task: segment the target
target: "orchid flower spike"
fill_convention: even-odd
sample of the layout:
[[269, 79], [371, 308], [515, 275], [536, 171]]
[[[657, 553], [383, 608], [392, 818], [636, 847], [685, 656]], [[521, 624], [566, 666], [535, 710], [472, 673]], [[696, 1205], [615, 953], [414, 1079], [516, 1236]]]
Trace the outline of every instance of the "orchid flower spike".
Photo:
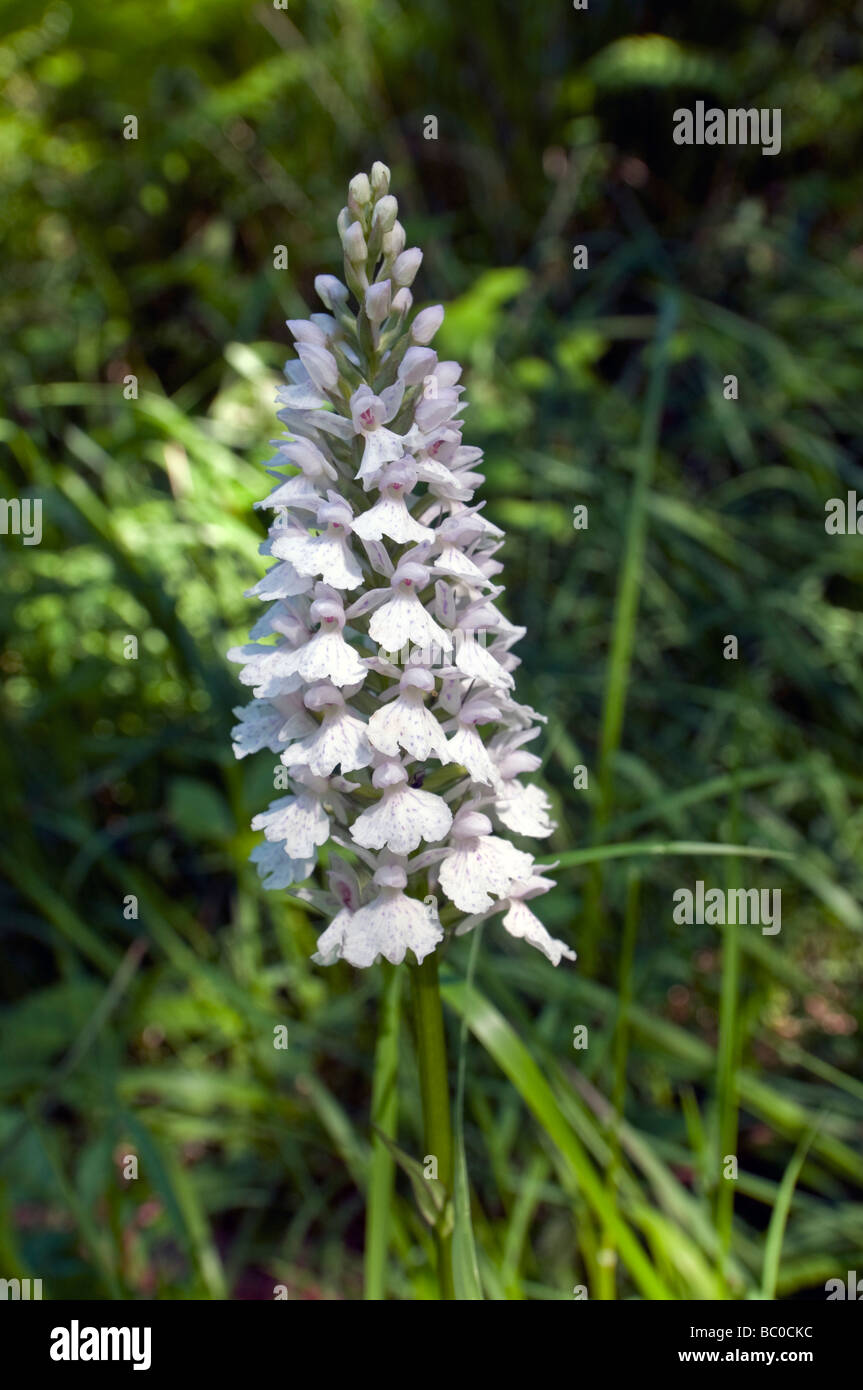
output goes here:
[[515, 643], [522, 634], [499, 610], [502, 531], [486, 519], [474, 495], [483, 482], [480, 450], [463, 443], [461, 368], [431, 346], [445, 319], [439, 304], [414, 312], [412, 290], [423, 253], [407, 244], [386, 166], [376, 162], [370, 175], [356, 174], [337, 225], [344, 253], [343, 278], [319, 275], [314, 285], [326, 311], [288, 322], [297, 353], [277, 394], [278, 418], [286, 428], [267, 467], [277, 484], [257, 506], [273, 521], [261, 550], [273, 563], [248, 593], [267, 605], [245, 644], [228, 652], [255, 698], [236, 711], [235, 756], [269, 752], [279, 796], [251, 822], [264, 836], [251, 855], [266, 889], [289, 890], [326, 916], [314, 961], [320, 964], [421, 961], [448, 938], [500, 913], [506, 933], [536, 947], [554, 963], [576, 957], [526, 905], [554, 885], [522, 841], [554, 833], [548, 794], [529, 779], [541, 760], [523, 747], [538, 733], [543, 718], [514, 698]]

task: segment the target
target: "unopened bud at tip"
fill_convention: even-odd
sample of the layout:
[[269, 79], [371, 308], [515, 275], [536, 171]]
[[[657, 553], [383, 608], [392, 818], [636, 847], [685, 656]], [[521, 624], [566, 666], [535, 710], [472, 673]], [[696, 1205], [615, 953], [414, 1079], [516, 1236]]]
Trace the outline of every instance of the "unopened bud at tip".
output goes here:
[[380, 161], [375, 161], [372, 167], [371, 174], [371, 186], [375, 197], [380, 198], [388, 193], [390, 182], [390, 170], [388, 166]]
[[348, 207], [356, 214], [361, 214], [371, 201], [372, 195], [371, 187], [368, 176], [364, 173], [359, 173], [350, 180], [349, 188]]

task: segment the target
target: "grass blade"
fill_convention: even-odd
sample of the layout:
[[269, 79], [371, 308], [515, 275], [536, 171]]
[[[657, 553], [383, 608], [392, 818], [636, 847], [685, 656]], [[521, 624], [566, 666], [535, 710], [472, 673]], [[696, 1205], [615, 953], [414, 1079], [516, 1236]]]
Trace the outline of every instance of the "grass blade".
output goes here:
[[606, 844], [565, 852], [556, 857], [556, 864], [563, 868], [573, 867], [609, 859], [632, 857], [639, 855], [660, 856], [687, 855], [695, 856], [710, 855], [735, 855], [776, 859], [792, 859], [792, 853], [768, 847], [691, 841], [646, 842], [631, 841], [615, 844]]
[[[454, 1133], [454, 1193], [453, 1270], [456, 1298], [460, 1301], [483, 1301], [470, 1208], [470, 1189], [464, 1143], [464, 1099], [468, 1027], [467, 1018], [463, 1014], [460, 1035]], [[466, 991], [471, 991], [482, 928], [481, 924], [474, 929], [466, 979]]]
[[761, 1299], [773, 1300], [775, 1296], [785, 1229], [795, 1187], [807, 1155], [818, 1128], [817, 1122], [800, 1141], [782, 1179], [771, 1216], [766, 1239], [762, 1277]]

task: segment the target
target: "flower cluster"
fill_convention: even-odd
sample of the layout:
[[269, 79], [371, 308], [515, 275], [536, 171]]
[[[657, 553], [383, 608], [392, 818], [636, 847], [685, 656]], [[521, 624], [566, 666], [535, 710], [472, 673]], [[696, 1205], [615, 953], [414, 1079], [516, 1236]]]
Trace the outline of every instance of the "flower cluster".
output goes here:
[[538, 733], [540, 716], [514, 699], [515, 642], [523, 635], [498, 609], [501, 532], [474, 502], [481, 451], [462, 443], [460, 366], [439, 358], [429, 345], [444, 317], [439, 306], [412, 315], [411, 286], [423, 255], [408, 248], [384, 164], [354, 178], [338, 223], [345, 259], [345, 281], [319, 275], [314, 286], [327, 311], [289, 324], [298, 359], [287, 364], [277, 414], [287, 431], [269, 465], [277, 484], [262, 504], [274, 517], [261, 550], [274, 564], [250, 592], [269, 605], [243, 646], [228, 653], [255, 696], [232, 733], [237, 757], [265, 749], [280, 755], [277, 785], [291, 789], [251, 822], [265, 837], [251, 854], [266, 888], [283, 889], [311, 879], [326, 844], [326, 889], [307, 885], [294, 891], [329, 916], [314, 960], [368, 966], [382, 956], [395, 964], [410, 950], [420, 962], [444, 937], [436, 903], [441, 893], [463, 917], [458, 933], [501, 910], [505, 929], [539, 948], [553, 963], [575, 954], [548, 933], [527, 902], [553, 885], [527, 852], [514, 846], [506, 834], [544, 838], [554, 829], [545, 792], [520, 780], [541, 762], [524, 747]]

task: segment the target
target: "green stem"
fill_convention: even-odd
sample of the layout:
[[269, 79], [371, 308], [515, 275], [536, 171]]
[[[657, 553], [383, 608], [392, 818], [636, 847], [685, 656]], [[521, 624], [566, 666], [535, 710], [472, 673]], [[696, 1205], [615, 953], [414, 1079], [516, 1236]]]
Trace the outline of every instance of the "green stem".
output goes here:
[[371, 1104], [372, 1136], [372, 1154], [368, 1186], [364, 1267], [364, 1296], [367, 1301], [383, 1301], [386, 1297], [386, 1264], [391, 1232], [390, 1216], [393, 1200], [395, 1164], [381, 1134], [395, 1140], [397, 1127], [399, 1027], [402, 971], [386, 962], [382, 964], [382, 986]]
[[[418, 967], [411, 968], [417, 1055], [419, 1068], [426, 1151], [437, 1159], [437, 1176], [451, 1198], [453, 1182], [453, 1148], [446, 1048], [436, 953], [431, 952]], [[443, 1301], [455, 1299], [452, 1260], [452, 1236], [439, 1229], [435, 1233], [437, 1247], [440, 1296]]]

